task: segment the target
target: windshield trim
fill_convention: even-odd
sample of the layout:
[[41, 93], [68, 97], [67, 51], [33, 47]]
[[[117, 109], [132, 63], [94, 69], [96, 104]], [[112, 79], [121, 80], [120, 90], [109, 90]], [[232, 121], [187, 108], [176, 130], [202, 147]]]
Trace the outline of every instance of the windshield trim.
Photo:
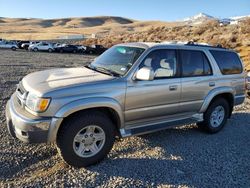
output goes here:
[[[115, 45], [112, 47], [126, 47], [138, 49], [142, 50], [141, 54], [137, 57], [137, 58], [128, 69], [124, 74], [121, 74], [115, 71], [113, 71], [111, 68], [111, 72], [114, 72], [119, 76], [112, 75], [112, 76], [117, 77], [126, 77], [136, 63], [145, 52], [148, 49], [141, 46], [137, 46], [129, 45], [123, 44], [125, 45]], [[105, 68], [105, 67], [93, 65], [93, 63], [96, 61], [94, 61], [89, 64], [89, 65], [93, 67], [98, 67], [106, 69]], [[92, 70], [93, 70], [97, 71], [93, 68]], [[106, 72], [103, 74], [107, 74]], [[108, 68], [107, 71], [109, 70]], [[100, 70], [99, 72], [101, 72]]]

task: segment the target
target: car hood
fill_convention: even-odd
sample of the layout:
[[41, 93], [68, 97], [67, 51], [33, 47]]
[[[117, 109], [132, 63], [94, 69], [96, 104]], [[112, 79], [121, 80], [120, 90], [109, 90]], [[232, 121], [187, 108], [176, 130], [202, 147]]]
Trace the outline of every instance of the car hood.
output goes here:
[[80, 68], [64, 68], [54, 69], [36, 72], [30, 74], [24, 77], [22, 81], [22, 84], [25, 89], [26, 90], [33, 93], [37, 94], [38, 96], [42, 96], [46, 93], [57, 89], [60, 88], [73, 86], [81, 84], [94, 83], [106, 80], [110, 80], [115, 78], [114, 77], [94, 71], [87, 68], [82, 67]]

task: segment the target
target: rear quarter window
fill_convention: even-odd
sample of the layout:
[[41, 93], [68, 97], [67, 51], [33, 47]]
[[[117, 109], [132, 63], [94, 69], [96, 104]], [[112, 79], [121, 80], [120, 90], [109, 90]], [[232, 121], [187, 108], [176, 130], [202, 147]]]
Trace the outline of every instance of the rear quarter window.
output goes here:
[[242, 73], [242, 69], [243, 70], [241, 62], [238, 55], [235, 52], [225, 51], [210, 50], [211, 55], [212, 54], [218, 65], [222, 74], [226, 75], [231, 74], [238, 74]]

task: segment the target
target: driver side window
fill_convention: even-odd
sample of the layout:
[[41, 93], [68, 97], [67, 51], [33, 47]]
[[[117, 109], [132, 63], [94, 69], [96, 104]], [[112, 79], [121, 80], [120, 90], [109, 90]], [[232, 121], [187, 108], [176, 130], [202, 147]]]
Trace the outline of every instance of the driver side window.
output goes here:
[[145, 67], [150, 67], [153, 69], [154, 73], [154, 79], [159, 79], [164, 78], [175, 77], [177, 72], [177, 65], [176, 56], [176, 52], [175, 50], [167, 49], [159, 49], [161, 50], [156, 50], [149, 53], [145, 59], [143, 61], [140, 66], [140, 68]]

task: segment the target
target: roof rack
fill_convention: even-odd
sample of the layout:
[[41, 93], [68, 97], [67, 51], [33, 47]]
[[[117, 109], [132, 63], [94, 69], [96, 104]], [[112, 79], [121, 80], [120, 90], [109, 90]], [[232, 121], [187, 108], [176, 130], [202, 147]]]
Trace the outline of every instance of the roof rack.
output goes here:
[[[224, 47], [220, 44], [218, 44], [214, 46], [207, 43], [199, 43], [192, 41], [163, 41], [159, 43], [164, 44], [172, 44], [187, 45], [193, 46], [208, 47], [218, 48], [222, 48]], [[157, 41], [158, 43], [160, 42], [158, 41]]]
[[187, 42], [183, 41], [164, 41], [160, 43], [165, 44], [178, 44], [183, 45], [187, 44]]
[[191, 41], [187, 42], [185, 45], [199, 46], [204, 47], [209, 47], [218, 48], [222, 48], [224, 47], [220, 44], [218, 44], [215, 46], [210, 45], [207, 43], [198, 43]]

